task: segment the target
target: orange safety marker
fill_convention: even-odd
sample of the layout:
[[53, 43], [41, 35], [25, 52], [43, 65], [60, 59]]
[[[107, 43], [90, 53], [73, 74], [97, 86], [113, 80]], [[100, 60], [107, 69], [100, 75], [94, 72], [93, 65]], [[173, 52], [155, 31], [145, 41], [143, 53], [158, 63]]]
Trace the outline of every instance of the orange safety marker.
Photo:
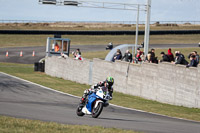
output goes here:
[[8, 50], [6, 53], [6, 57], [8, 57]]
[[23, 56], [23, 52], [21, 50], [20, 55], [21, 58]]
[[35, 51], [33, 51], [32, 55], [34, 58], [35, 54]]

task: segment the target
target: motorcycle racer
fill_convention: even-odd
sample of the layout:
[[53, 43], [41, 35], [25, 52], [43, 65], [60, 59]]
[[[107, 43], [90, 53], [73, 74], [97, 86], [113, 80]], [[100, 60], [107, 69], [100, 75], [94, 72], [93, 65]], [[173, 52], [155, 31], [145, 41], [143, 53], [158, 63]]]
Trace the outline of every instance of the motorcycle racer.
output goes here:
[[110, 96], [110, 100], [112, 100], [113, 87], [112, 87], [114, 83], [114, 78], [109, 76], [110, 77], [107, 77], [105, 81], [102, 81], [94, 85], [89, 89], [87, 89], [85, 90], [83, 95], [81, 99], [81, 103], [85, 103], [87, 97], [90, 93], [95, 92], [95, 90], [99, 87], [103, 87], [103, 86], [109, 89], [108, 90]]

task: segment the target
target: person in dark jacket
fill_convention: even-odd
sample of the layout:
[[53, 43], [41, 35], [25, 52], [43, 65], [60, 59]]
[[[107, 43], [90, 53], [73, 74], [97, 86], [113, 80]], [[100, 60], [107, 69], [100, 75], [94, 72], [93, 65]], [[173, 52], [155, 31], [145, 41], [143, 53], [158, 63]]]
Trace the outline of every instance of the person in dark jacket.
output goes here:
[[184, 55], [180, 53], [176, 53], [176, 59], [175, 64], [177, 64], [188, 65], [188, 63], [185, 59]]
[[163, 52], [160, 53], [162, 58], [160, 61], [161, 62], [171, 62], [170, 57]]
[[132, 55], [128, 49], [124, 55], [121, 60], [125, 59], [126, 62], [132, 62]]
[[196, 56], [195, 55], [191, 55], [190, 58], [190, 64], [189, 64], [185, 67], [197, 67], [198, 63], [197, 64]]
[[113, 45], [111, 41], [106, 47], [106, 50], [109, 50], [107, 49], [112, 50], [113, 49]]
[[155, 58], [155, 49], [151, 49], [151, 55], [150, 60], [153, 64], [154, 63], [158, 64], [158, 60], [156, 56]]
[[76, 48], [76, 53], [80, 55], [81, 55], [81, 52], [79, 48], [77, 50]]
[[191, 52], [188, 56], [188, 58], [189, 60], [192, 55], [195, 55], [195, 59], [198, 65], [199, 63], [199, 54], [198, 56], [197, 51], [195, 51]]
[[115, 61], [116, 60], [121, 60], [122, 56], [122, 54], [120, 50], [121, 49], [117, 49], [117, 51], [112, 60], [114, 63]]

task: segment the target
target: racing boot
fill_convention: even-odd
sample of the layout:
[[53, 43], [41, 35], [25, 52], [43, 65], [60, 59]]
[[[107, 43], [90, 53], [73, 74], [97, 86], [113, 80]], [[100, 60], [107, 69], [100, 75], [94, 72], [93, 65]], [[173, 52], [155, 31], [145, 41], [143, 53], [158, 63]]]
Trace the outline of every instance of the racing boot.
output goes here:
[[81, 104], [85, 104], [87, 95], [87, 93], [84, 93], [82, 97], [80, 102]]

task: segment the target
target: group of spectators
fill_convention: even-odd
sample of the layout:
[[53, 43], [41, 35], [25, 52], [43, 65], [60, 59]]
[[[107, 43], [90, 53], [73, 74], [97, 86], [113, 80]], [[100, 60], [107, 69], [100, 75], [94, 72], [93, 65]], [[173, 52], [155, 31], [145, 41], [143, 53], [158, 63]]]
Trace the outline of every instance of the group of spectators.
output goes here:
[[161, 57], [163, 58], [159, 61], [161, 62], [163, 61], [168, 62], [172, 62], [173, 64], [177, 64], [186, 65], [186, 67], [197, 67], [199, 63], [199, 54], [198, 56], [197, 51], [194, 51], [192, 52], [187, 56], [190, 61], [190, 63], [186, 60], [184, 55], [179, 51], [175, 51], [175, 58], [174, 56], [171, 52], [171, 50], [169, 47], [168, 54], [166, 54], [163, 52], [161, 52]]
[[160, 54], [161, 56], [161, 60], [157, 60], [159, 59], [155, 56], [155, 49], [151, 49], [151, 52], [150, 50], [145, 58], [144, 52], [139, 49], [138, 47], [136, 55], [133, 58], [133, 56], [128, 49], [124, 55], [123, 57], [120, 49], [117, 49], [117, 51], [112, 60], [114, 62], [116, 60], [123, 60], [128, 62], [139, 63], [146, 62], [159, 64], [157, 63], [162, 62], [170, 62], [174, 64], [177, 64], [186, 65], [186, 67], [197, 67], [199, 63], [199, 56], [196, 51], [191, 52], [187, 57], [190, 59], [190, 63], [186, 60], [184, 55], [179, 51], [175, 51], [175, 57], [173, 54], [170, 47], [168, 50], [168, 52], [166, 55], [165, 52], [161, 52]]
[[[154, 63], [158, 64], [160, 62], [170, 62], [174, 64], [177, 64], [186, 65], [186, 67], [197, 67], [199, 63], [199, 56], [196, 51], [191, 52], [188, 56], [187, 56], [189, 60], [190, 58], [190, 63], [186, 60], [184, 55], [179, 51], [175, 51], [175, 57], [173, 54], [171, 48], [168, 49], [168, 53], [166, 55], [165, 52], [161, 52], [160, 54], [161, 56], [161, 60], [157, 60], [159, 59], [155, 56], [155, 49], [151, 49], [151, 52], [150, 50], [145, 58], [144, 52], [139, 49], [141, 48], [137, 48], [137, 52], [133, 58], [133, 56], [129, 50], [126, 50], [126, 51], [123, 57], [121, 50], [120, 52], [120, 48], [119, 50], [118, 48], [112, 60], [114, 63], [116, 59], [117, 60], [123, 60], [127, 62], [138, 63], [142, 64], [140, 63], [145, 62]], [[73, 51], [72, 54], [76, 60], [83, 60], [80, 49], [79, 48], [75, 50], [77, 51]], [[61, 56], [65, 58], [66, 58], [65, 55], [61, 53]]]
[[[78, 48], [79, 49], [75, 49], [77, 50], [72, 52], [73, 58], [73, 59], [78, 60], [83, 60], [83, 58], [82, 58], [80, 49]], [[63, 53], [60, 54], [62, 55], [58, 58], [65, 58], [65, 59], [69, 57], [65, 54]]]
[[[60, 55], [62, 55], [58, 57], [60, 58], [66, 58], [64, 59], [68, 58], [68, 55], [64, 54], [61, 50], [57, 42], [56, 42], [52, 44], [52, 49], [51, 50], [55, 52], [61, 52]], [[77, 48], [75, 52], [74, 50], [72, 53], [74, 59], [79, 60], [83, 60], [82, 55], [81, 57], [81, 52], [79, 48]]]

